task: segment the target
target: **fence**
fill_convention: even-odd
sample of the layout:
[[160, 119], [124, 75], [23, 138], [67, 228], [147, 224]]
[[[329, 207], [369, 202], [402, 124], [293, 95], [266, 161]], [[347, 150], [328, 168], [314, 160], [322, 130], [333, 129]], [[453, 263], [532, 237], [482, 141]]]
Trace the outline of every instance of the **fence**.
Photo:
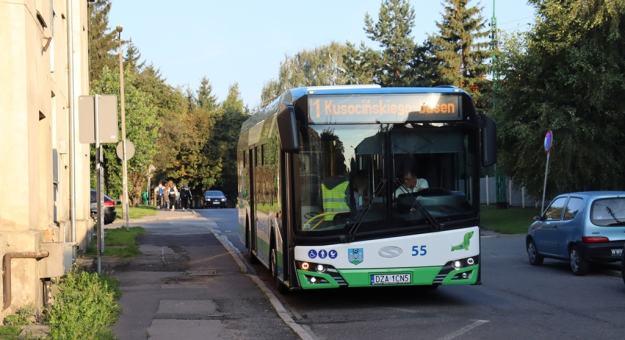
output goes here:
[[[506, 179], [507, 188], [506, 189], [506, 202], [511, 206], [540, 208], [541, 206], [542, 198], [537, 199], [528, 195], [523, 187], [516, 189], [512, 180]], [[484, 178], [480, 178], [480, 189], [481, 187], [480, 200], [481, 204], [496, 204], [497, 200], [496, 195], [496, 178], [487, 176]]]

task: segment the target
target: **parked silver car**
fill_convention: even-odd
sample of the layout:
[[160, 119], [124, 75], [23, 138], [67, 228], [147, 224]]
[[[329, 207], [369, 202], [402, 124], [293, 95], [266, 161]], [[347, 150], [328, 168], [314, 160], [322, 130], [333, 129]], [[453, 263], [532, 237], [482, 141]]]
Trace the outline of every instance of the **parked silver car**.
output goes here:
[[620, 261], [625, 243], [625, 191], [596, 191], [594, 192], [578, 192], [559, 195], [552, 201], [542, 215], [534, 217], [535, 222], [530, 225], [526, 238], [526, 245], [529, 261], [532, 265], [541, 265], [545, 257], [569, 261], [572, 272], [576, 275], [586, 275], [590, 262], [607, 262]]

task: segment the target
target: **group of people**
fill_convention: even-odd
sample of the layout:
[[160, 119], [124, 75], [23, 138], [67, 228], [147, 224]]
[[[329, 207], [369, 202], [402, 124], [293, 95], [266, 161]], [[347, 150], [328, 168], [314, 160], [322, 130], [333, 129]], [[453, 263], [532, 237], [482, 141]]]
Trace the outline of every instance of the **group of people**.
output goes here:
[[158, 198], [158, 204], [161, 209], [169, 209], [172, 211], [174, 211], [177, 205], [178, 201], [182, 207], [182, 210], [185, 211], [190, 208], [190, 203], [192, 196], [191, 190], [189, 188], [187, 183], [184, 183], [183, 187], [179, 190], [172, 180], [168, 180], [170, 181], [164, 183], [159, 181], [159, 185], [155, 188], [155, 193]]

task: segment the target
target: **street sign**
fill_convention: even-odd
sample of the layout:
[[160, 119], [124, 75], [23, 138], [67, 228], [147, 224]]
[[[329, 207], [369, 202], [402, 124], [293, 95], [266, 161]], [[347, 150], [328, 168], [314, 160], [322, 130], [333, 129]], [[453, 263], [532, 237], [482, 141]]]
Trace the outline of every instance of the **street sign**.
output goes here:
[[[113, 143], [118, 142], [119, 138], [117, 115], [117, 95], [98, 95], [98, 132], [100, 143]], [[79, 141], [82, 143], [95, 143], [95, 112], [94, 95], [84, 95], [79, 97]]]
[[[135, 149], [134, 145], [130, 140], [126, 140], [126, 160], [127, 160], [131, 159], [134, 155], [135, 153]], [[121, 159], [123, 160], [123, 141], [120, 141], [117, 145], [116, 150], [117, 156]]]
[[545, 212], [544, 211], [544, 205], [546, 189], [549, 164], [550, 152], [552, 145], [553, 136], [551, 131], [547, 131], [545, 135], [544, 144], [544, 149], [547, 156], [545, 171], [544, 182], [543, 192], [543, 196], [541, 208], [541, 213]]
[[550, 149], [551, 151], [552, 142], [553, 136], [552, 138], [552, 133], [551, 131], [547, 131], [545, 135], [544, 144], [544, 149], [546, 153], [549, 153]]

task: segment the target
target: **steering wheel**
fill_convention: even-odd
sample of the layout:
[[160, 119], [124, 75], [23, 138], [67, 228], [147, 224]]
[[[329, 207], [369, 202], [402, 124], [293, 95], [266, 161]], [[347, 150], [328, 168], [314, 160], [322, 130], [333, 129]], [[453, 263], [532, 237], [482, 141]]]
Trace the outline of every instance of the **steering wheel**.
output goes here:
[[[327, 216], [334, 216], [338, 214], [343, 214], [347, 212], [343, 211], [340, 211], [338, 212], [326, 212], [319, 214], [316, 215], [312, 217], [305, 222], [305, 224], [310, 224], [310, 223], [318, 218], [324, 217]], [[320, 219], [320, 221], [318, 222], [311, 228], [308, 230], [313, 230], [317, 228], [323, 221], [324, 223], [324, 219]]]

